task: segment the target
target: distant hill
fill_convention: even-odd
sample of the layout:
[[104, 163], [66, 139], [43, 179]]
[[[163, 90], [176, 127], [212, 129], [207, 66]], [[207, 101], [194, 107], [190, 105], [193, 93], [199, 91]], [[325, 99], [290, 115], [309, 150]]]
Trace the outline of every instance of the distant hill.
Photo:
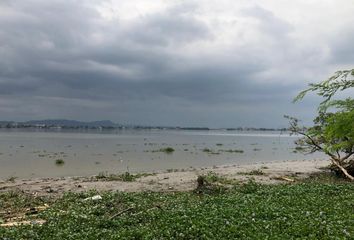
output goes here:
[[51, 126], [70, 127], [117, 127], [118, 125], [109, 120], [96, 121], [88, 122], [72, 120], [60, 119], [49, 119], [47, 120], [33, 120], [24, 122], [21, 124], [32, 125], [42, 125]]
[[0, 126], [5, 126], [9, 124], [13, 124], [15, 122], [11, 121], [0, 121]]
[[13, 123], [13, 121], [0, 121], [0, 124], [4, 124]]
[[158, 129], [165, 130], [163, 129], [182, 130], [191, 130], [202, 131], [215, 130], [238, 131], [286, 131], [286, 128], [250, 128], [246, 127], [230, 128], [222, 128], [216, 129], [205, 127], [184, 127], [162, 126], [154, 126], [132, 125], [124, 125], [115, 123], [109, 120], [91, 121], [82, 121], [62, 119], [46, 119], [44, 120], [33, 120], [21, 122], [9, 121], [0, 121], [0, 128], [57, 128], [80, 129], [102, 129], [100, 128], [111, 129], [113, 128], [118, 129], [146, 129], [144, 130]]

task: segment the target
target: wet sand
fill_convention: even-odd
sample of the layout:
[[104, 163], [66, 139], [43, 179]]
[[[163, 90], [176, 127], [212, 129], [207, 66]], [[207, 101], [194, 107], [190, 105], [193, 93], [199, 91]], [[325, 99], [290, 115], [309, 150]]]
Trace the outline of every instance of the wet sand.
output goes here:
[[[235, 180], [241, 183], [254, 179], [257, 183], [274, 184], [284, 182], [290, 182], [307, 177], [312, 173], [322, 171], [319, 169], [326, 166], [330, 163], [325, 160], [305, 160], [303, 161], [292, 161], [276, 162], [242, 165], [224, 165], [205, 168], [185, 170], [175, 170], [172, 172], [160, 172], [147, 176], [141, 177], [132, 182], [116, 181], [109, 181], [102, 179], [98, 179], [94, 176], [90, 177], [72, 177], [50, 178], [10, 179], [0, 182], [0, 192], [18, 190], [28, 193], [40, 196], [46, 195], [53, 196], [57, 196], [69, 191], [74, 192], [81, 192], [90, 190], [105, 191], [116, 191], [131, 192], [154, 191], [158, 192], [165, 191], [187, 191], [195, 189], [197, 184], [196, 180], [198, 176], [212, 172], [224, 177]], [[252, 170], [257, 170], [262, 171], [263, 175], [249, 175]]]

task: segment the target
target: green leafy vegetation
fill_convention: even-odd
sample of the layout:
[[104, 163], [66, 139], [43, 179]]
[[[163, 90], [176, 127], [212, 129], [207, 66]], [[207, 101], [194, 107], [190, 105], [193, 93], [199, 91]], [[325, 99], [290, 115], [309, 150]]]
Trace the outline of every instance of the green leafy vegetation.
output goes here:
[[204, 192], [194, 193], [189, 192], [173, 193], [129, 193], [113, 192], [101, 194], [102, 199], [94, 201], [85, 199], [94, 196], [98, 192], [87, 192], [78, 194], [68, 193], [59, 199], [49, 199], [19, 192], [0, 193], [0, 218], [3, 222], [7, 221], [9, 214], [16, 217], [28, 208], [33, 208], [47, 203], [49, 207], [35, 214], [25, 215], [25, 219], [42, 219], [46, 222], [42, 225], [26, 225], [14, 227], [0, 227], [0, 239], [150, 239], [354, 239], [353, 209], [354, 189], [352, 183], [338, 183], [326, 184], [314, 182], [278, 185], [259, 185], [253, 181], [243, 185], [237, 184], [231, 189], [226, 191], [209, 193]]
[[256, 170], [252, 170], [248, 172], [241, 172], [238, 174], [247, 175], [255, 175], [259, 176], [264, 175], [266, 174], [260, 169], [254, 169]]
[[238, 149], [220, 149], [216, 151], [212, 151], [214, 150], [207, 148], [202, 149], [203, 152], [210, 154], [219, 154], [223, 152], [230, 153], [242, 153], [245, 151]]
[[244, 150], [238, 149], [227, 149], [225, 150], [219, 150], [219, 152], [236, 153], [244, 153]]
[[14, 181], [18, 178], [14, 176], [11, 176], [9, 177], [4, 181], [9, 182], [16, 182]]
[[119, 181], [128, 182], [132, 182], [139, 178], [148, 176], [152, 176], [156, 174], [150, 173], [142, 173], [132, 174], [128, 172], [127, 172], [120, 174], [109, 174], [105, 172], [101, 172], [95, 177], [97, 180], [112, 181]]
[[209, 153], [213, 152], [212, 151], [212, 150], [208, 148], [205, 148], [201, 150], [204, 152]]
[[213, 151], [214, 150], [207, 148], [202, 149], [203, 152], [210, 154], [219, 154], [219, 152]]
[[184, 172], [185, 170], [185, 169], [171, 168], [167, 169], [166, 170], [167, 173], [176, 172]]
[[227, 178], [216, 173], [211, 171], [209, 171], [206, 175], [202, 175], [207, 183], [217, 183], [226, 184], [230, 184], [237, 183], [234, 180]]
[[329, 167], [325, 167], [321, 169], [324, 171], [318, 172], [313, 173], [308, 177], [297, 181], [300, 181], [304, 183], [314, 182], [319, 183], [329, 184], [342, 183], [348, 183], [351, 181], [347, 178], [344, 178], [340, 177], [332, 171], [327, 171], [331, 169]]
[[338, 174], [345, 176], [350, 179], [354, 180], [354, 118], [354, 99], [350, 98], [342, 99], [332, 99], [337, 95], [338, 91], [342, 91], [349, 88], [354, 88], [354, 69], [337, 72], [327, 80], [314, 84], [310, 84], [309, 88], [303, 91], [296, 97], [294, 101], [301, 100], [307, 93], [311, 91], [315, 92], [324, 99], [319, 105], [317, 115], [314, 121], [314, 125], [308, 128], [299, 125], [299, 120], [292, 117], [286, 116], [290, 121], [290, 130], [294, 133], [303, 136], [295, 143], [301, 148], [303, 152], [311, 153], [316, 152], [322, 152], [330, 157], [332, 164], [331, 169]]
[[163, 148], [156, 150], [152, 150], [152, 152], [163, 152], [167, 154], [171, 154], [172, 153], [176, 150], [175, 149], [171, 147], [165, 147], [167, 148]]
[[56, 158], [55, 163], [57, 166], [61, 166], [65, 164], [65, 161], [62, 159], [57, 159]]

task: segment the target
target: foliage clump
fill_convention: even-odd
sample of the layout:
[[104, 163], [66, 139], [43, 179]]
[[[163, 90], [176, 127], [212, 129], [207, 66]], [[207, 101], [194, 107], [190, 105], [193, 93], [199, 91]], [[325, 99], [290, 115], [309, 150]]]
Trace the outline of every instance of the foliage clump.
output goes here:
[[162, 152], [167, 154], [171, 154], [172, 153], [176, 150], [175, 149], [171, 147], [165, 147], [167, 148], [163, 148], [156, 150], [151, 151], [154, 152]]
[[314, 125], [308, 128], [303, 127], [299, 125], [299, 120], [295, 118], [286, 116], [290, 121], [290, 130], [294, 133], [304, 136], [295, 143], [305, 151], [309, 153], [318, 152], [322, 152], [329, 156], [332, 163], [331, 169], [337, 173], [344, 175], [354, 181], [354, 130], [354, 99], [349, 97], [345, 99], [333, 99], [337, 92], [354, 87], [354, 69], [337, 72], [327, 80], [314, 84], [310, 84], [309, 88], [303, 91], [296, 97], [294, 101], [301, 100], [308, 92], [313, 91], [324, 98], [318, 108], [318, 113], [314, 121]]
[[55, 163], [57, 166], [61, 166], [65, 164], [65, 161], [62, 159], [57, 159], [56, 158]]
[[213, 150], [208, 148], [207, 148], [202, 149], [203, 152], [210, 154], [215, 154], [216, 155], [221, 153], [214, 151]]
[[262, 176], [266, 174], [260, 169], [255, 169], [253, 170], [252, 170], [248, 172], [242, 172], [239, 174], [248, 175], [253, 175]]
[[220, 152], [235, 153], [244, 153], [244, 150], [240, 149], [227, 149], [225, 150], [219, 150]]
[[143, 177], [155, 175], [152, 173], [141, 173], [133, 174], [129, 172], [127, 172], [120, 174], [109, 174], [105, 172], [100, 172], [99, 174], [95, 176], [96, 180], [105, 181], [116, 181], [131, 182], [136, 181], [136, 179]]
[[171, 147], [167, 147], [160, 150], [163, 152], [168, 153], [172, 153], [176, 150], [175, 149]]

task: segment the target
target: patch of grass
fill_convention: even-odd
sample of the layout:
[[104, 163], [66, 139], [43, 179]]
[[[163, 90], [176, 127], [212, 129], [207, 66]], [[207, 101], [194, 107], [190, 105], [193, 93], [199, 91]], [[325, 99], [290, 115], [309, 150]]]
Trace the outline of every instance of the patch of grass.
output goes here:
[[168, 173], [177, 172], [184, 172], [187, 170], [183, 168], [179, 169], [175, 168], [169, 168], [171, 169], [166, 169], [167, 174]]
[[208, 148], [205, 148], [201, 150], [204, 152], [210, 154], [219, 154], [219, 153], [212, 150]]
[[296, 146], [295, 149], [297, 151], [304, 151], [305, 149], [305, 148], [300, 146]]
[[61, 166], [65, 164], [65, 161], [62, 159], [57, 159], [56, 158], [55, 163], [57, 166]]
[[99, 174], [95, 176], [96, 181], [97, 180], [106, 181], [119, 181], [128, 182], [132, 182], [139, 178], [143, 177], [157, 175], [153, 173], [142, 173], [132, 174], [128, 172], [127, 172], [120, 174], [109, 174], [106, 172], [100, 172]]
[[252, 170], [248, 172], [240, 172], [237, 174], [244, 175], [255, 175], [259, 176], [264, 175], [266, 174], [260, 169], [254, 169], [256, 170]]
[[205, 148], [201, 150], [204, 152], [209, 153], [213, 152], [212, 151], [212, 150], [208, 148]]
[[205, 174], [205, 180], [211, 183], [217, 182], [221, 182], [221, 181], [225, 180], [225, 178], [213, 172], [208, 172], [206, 176]]
[[253, 194], [257, 193], [257, 192], [260, 188], [260, 184], [256, 183], [253, 179], [251, 179], [246, 183], [238, 185], [235, 186], [234, 189], [235, 190], [241, 193], [246, 194]]
[[219, 150], [219, 152], [235, 153], [244, 153], [244, 150], [238, 149], [233, 149], [235, 150], [231, 149], [228, 149], [224, 150]]
[[306, 148], [300, 146], [296, 146], [292, 152], [295, 153], [301, 152], [305, 152], [306, 150]]
[[16, 182], [14, 181], [18, 178], [14, 176], [11, 176], [9, 177], [4, 181], [9, 182], [13, 182], [11, 183]]
[[222, 180], [220, 176], [219, 176], [214, 173], [210, 172], [206, 175], [199, 175], [197, 178], [197, 186], [195, 190], [194, 189], [194, 193], [206, 195], [205, 194], [211, 195], [212, 194], [218, 194], [225, 193], [227, 190], [227, 188], [218, 182], [218, 181]]
[[137, 178], [141, 177], [140, 176], [132, 174], [128, 173], [130, 172], [126, 172], [117, 176], [122, 180], [120, 181], [129, 182], [135, 181]]
[[[0, 193], [0, 209], [4, 212], [0, 217], [6, 221], [8, 212], [21, 212], [26, 208], [47, 203], [50, 207], [36, 215], [47, 222], [41, 226], [37, 225], [31, 225], [8, 228], [0, 227], [0, 236], [4, 239], [39, 239], [43, 240], [76, 239], [226, 239], [354, 239], [353, 210], [354, 189], [352, 183], [340, 183], [324, 184], [313, 182], [295, 184], [263, 185], [257, 184], [252, 181], [243, 185], [237, 185], [232, 189], [226, 191], [198, 194], [188, 192], [174, 193], [154, 193], [150, 192], [134, 193], [111, 192], [100, 194], [103, 199], [96, 201], [83, 201], [83, 199], [94, 196], [97, 192], [69, 193], [54, 201], [47, 199], [40, 199], [33, 195], [5, 193]], [[33, 219], [33, 216], [25, 216], [26, 219]]]
[[235, 181], [227, 178], [218, 174], [214, 173], [216, 172], [209, 171], [205, 176], [205, 180], [210, 183], [216, 183], [227, 184], [231, 184], [235, 183]]
[[176, 150], [174, 148], [170, 147], [165, 147], [167, 148], [162, 148], [157, 150], [153, 150], [150, 152], [163, 152], [167, 154], [171, 154]]
[[344, 177], [341, 177], [335, 174], [335, 173], [328, 170], [326, 171], [316, 172], [309, 175], [309, 177], [303, 179], [300, 181], [305, 183], [312, 182], [317, 182], [326, 184], [331, 183], [329, 184], [338, 183], [346, 183], [351, 182], [350, 180]]
[[199, 175], [197, 179], [197, 187], [194, 191], [195, 193], [202, 194], [220, 194], [226, 192], [228, 189], [230, 187], [225, 185], [229, 185], [236, 184], [236, 181], [217, 174], [211, 171], [204, 175]]

